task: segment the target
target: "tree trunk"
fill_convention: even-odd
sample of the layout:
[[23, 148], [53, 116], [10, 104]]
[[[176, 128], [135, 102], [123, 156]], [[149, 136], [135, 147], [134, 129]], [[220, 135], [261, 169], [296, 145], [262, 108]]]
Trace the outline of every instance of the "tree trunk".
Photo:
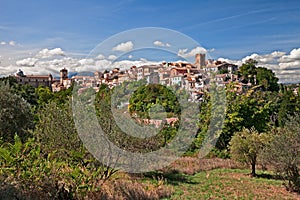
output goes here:
[[255, 168], [256, 162], [251, 162], [251, 167], [252, 171], [251, 172], [251, 176], [254, 177], [256, 176], [256, 169]]

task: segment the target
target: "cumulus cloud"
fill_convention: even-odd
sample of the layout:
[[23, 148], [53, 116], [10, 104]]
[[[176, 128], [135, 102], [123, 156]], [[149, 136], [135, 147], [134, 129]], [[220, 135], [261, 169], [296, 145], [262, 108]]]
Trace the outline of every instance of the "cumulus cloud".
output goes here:
[[94, 60], [92, 59], [82, 59], [78, 61], [81, 65], [94, 65]]
[[128, 42], [121, 43], [114, 47], [113, 48], [112, 50], [114, 51], [127, 52], [131, 50], [132, 50], [134, 45], [132, 41], [126, 41]]
[[109, 60], [113, 60], [117, 59], [117, 56], [113, 55], [109, 55], [108, 58]]
[[293, 49], [289, 54], [289, 55], [282, 56], [279, 60], [281, 62], [293, 62], [297, 60], [300, 60], [300, 48], [296, 49]]
[[285, 62], [279, 63], [280, 70], [281, 69], [286, 70], [295, 69], [299, 69], [300, 71], [300, 60], [296, 60], [292, 62]]
[[165, 47], [169, 47], [172, 46], [168, 43], [164, 43], [161, 41], [157, 40], [152, 43], [156, 46]]
[[56, 56], [65, 56], [65, 55], [64, 51], [60, 48], [55, 48], [53, 49], [44, 49], [39, 52], [38, 53], [36, 56], [36, 57], [41, 58], [48, 58]]
[[36, 62], [37, 64], [38, 59], [34, 58], [25, 58], [27, 59], [20, 60], [15, 63], [19, 66], [28, 66], [32, 67], [35, 66]]
[[102, 54], [100, 54], [95, 58], [101, 60], [105, 59], [105, 56]]
[[140, 58], [139, 60], [143, 62], [148, 62], [148, 60], [144, 58]]
[[277, 62], [277, 58], [278, 59], [285, 55], [286, 54], [285, 52], [275, 51], [269, 54], [258, 55], [257, 53], [252, 54], [249, 56], [247, 56], [241, 60], [244, 62], [249, 59], [253, 59], [259, 62], [259, 63], [263, 63], [267, 64], [268, 63], [272, 63]]
[[189, 51], [187, 50], [189, 49], [179, 49], [177, 55], [180, 57], [186, 58], [190, 57], [194, 57], [196, 54], [201, 53], [206, 53], [208, 52], [205, 48], [201, 47], [197, 47]]
[[15, 41], [9, 41], [9, 45], [11, 46], [15, 46], [15, 44], [16, 46]]
[[223, 62], [234, 64], [240, 66], [243, 64], [243, 61], [239, 60], [233, 60], [225, 58], [219, 58], [216, 60]]

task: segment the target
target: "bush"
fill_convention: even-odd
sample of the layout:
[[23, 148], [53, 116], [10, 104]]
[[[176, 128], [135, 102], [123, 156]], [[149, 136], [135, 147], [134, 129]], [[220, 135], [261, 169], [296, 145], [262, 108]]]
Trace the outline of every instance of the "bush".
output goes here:
[[300, 115], [295, 113], [295, 116], [288, 116], [289, 121], [285, 122], [285, 127], [273, 130], [274, 136], [274, 140], [267, 147], [264, 153], [264, 160], [273, 165], [277, 173], [278, 173], [288, 182], [286, 186], [288, 190], [296, 191], [300, 192], [300, 177], [299, 173], [300, 161]]

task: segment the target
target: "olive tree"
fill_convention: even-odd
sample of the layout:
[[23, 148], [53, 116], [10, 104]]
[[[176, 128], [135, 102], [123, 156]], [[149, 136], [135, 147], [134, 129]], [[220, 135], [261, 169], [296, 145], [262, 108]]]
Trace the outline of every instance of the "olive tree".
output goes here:
[[229, 144], [230, 144], [230, 149], [231, 157], [236, 160], [242, 162], [246, 163], [251, 165], [251, 174], [252, 176], [256, 176], [256, 166], [258, 159], [262, 152], [262, 151], [266, 145], [270, 142], [270, 138], [271, 138], [268, 134], [264, 133], [260, 133], [254, 129], [248, 129], [244, 128], [241, 132], [237, 132], [232, 138]]
[[289, 116], [288, 120], [283, 128], [274, 129], [273, 131], [274, 137], [273, 141], [269, 144], [264, 152], [263, 157], [266, 161], [270, 163], [275, 168], [276, 172], [280, 174], [288, 183], [286, 186], [290, 190], [296, 191], [300, 192], [300, 173], [299, 175], [300, 167], [300, 114], [296, 114], [293, 116]]
[[49, 153], [56, 152], [56, 155], [62, 158], [68, 158], [72, 152], [76, 151], [80, 151], [82, 147], [82, 144], [78, 136], [73, 119], [70, 104], [69, 102], [63, 104], [59, 104], [53, 101], [43, 107], [38, 113], [39, 121], [36, 127], [35, 132], [36, 135], [43, 148], [43, 152]]
[[31, 107], [29, 103], [21, 97], [11, 92], [10, 88], [8, 84], [0, 83], [0, 137], [2, 137], [4, 141], [8, 141], [9, 142], [13, 141], [14, 135], [18, 134], [21, 139], [25, 139], [28, 129], [33, 128], [33, 115], [31, 111]]

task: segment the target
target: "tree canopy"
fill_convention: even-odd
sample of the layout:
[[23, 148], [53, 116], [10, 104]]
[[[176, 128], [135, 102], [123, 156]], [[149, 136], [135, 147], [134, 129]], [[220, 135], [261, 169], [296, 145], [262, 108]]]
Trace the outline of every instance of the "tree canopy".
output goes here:
[[27, 130], [33, 128], [34, 124], [33, 123], [33, 115], [31, 111], [31, 107], [29, 103], [27, 103], [25, 99], [13, 93], [10, 88], [8, 84], [0, 83], [0, 136], [6, 141], [12, 141], [15, 134], [18, 134], [22, 139], [26, 137]]

